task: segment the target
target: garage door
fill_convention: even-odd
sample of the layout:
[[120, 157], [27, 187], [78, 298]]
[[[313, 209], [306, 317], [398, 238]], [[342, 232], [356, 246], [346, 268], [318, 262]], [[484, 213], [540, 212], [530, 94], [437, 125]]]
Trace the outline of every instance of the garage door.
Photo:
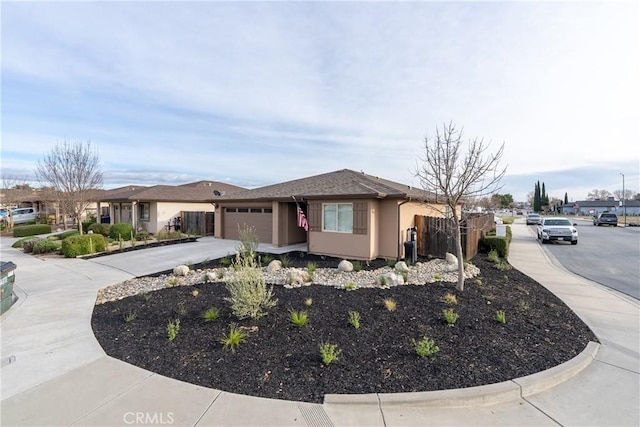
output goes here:
[[272, 208], [226, 208], [224, 222], [224, 239], [239, 240], [239, 227], [243, 229], [245, 225], [254, 227], [256, 233], [259, 237], [260, 243], [272, 243]]

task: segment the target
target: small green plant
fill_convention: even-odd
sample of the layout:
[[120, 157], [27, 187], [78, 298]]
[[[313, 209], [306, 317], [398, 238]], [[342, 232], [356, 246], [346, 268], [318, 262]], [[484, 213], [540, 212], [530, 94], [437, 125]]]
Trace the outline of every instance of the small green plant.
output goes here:
[[167, 324], [167, 333], [169, 341], [173, 341], [177, 337], [180, 327], [180, 319], [176, 319], [171, 321]]
[[444, 310], [443, 311], [443, 316], [448, 325], [454, 325], [458, 319], [459, 316], [453, 309], [449, 308]]
[[504, 311], [502, 310], [497, 310], [496, 313], [496, 319], [499, 323], [504, 324], [506, 323], [506, 316]]
[[210, 264], [211, 264], [211, 260], [208, 258], [206, 258], [200, 263], [203, 269], [207, 269]]
[[432, 339], [425, 336], [421, 340], [417, 341], [414, 339], [412, 339], [412, 343], [416, 354], [420, 357], [424, 357], [431, 356], [438, 352], [439, 348]]
[[267, 265], [271, 263], [274, 259], [274, 257], [270, 254], [265, 254], [265, 255], [261, 257], [262, 263], [265, 265]]
[[499, 261], [499, 257], [498, 253], [496, 249], [491, 249], [488, 254], [487, 257], [488, 260], [494, 263], [498, 263]]
[[219, 264], [224, 267], [228, 267], [231, 265], [232, 261], [230, 257], [227, 256], [220, 259]]
[[319, 346], [322, 363], [326, 366], [339, 360], [339, 358], [342, 352], [338, 347], [337, 344], [325, 343], [321, 343]]
[[173, 287], [177, 286], [179, 282], [177, 278], [172, 278], [167, 281], [167, 287]]
[[391, 268], [394, 268], [397, 262], [396, 260], [392, 259], [387, 259], [386, 262], [387, 262], [387, 266]]
[[310, 274], [314, 273], [317, 269], [317, 264], [314, 262], [308, 262], [306, 266], [307, 270]]
[[130, 311], [123, 315], [123, 318], [126, 323], [130, 323], [134, 320], [136, 319], [137, 315], [135, 311]]
[[287, 268], [290, 266], [291, 262], [291, 258], [286, 254], [285, 254], [280, 257], [281, 264], [282, 263], [283, 268]]
[[352, 263], [354, 272], [358, 272], [362, 270], [363, 266], [361, 261], [355, 260]]
[[151, 297], [151, 296], [148, 291], [143, 291], [141, 294], [141, 295], [145, 301], [146, 302], [150, 301]]
[[441, 300], [443, 302], [447, 304], [454, 304], [454, 305], [458, 303], [456, 295], [455, 295], [451, 293], [448, 293], [442, 297]]
[[512, 267], [509, 263], [505, 262], [497, 262], [494, 267], [501, 271], [507, 271], [512, 269]]
[[179, 303], [176, 308], [175, 311], [178, 316], [183, 317], [187, 314], [188, 310], [184, 305], [185, 304]]
[[482, 286], [483, 285], [483, 281], [481, 279], [477, 279], [473, 282], [478, 286]]
[[228, 334], [224, 335], [220, 340], [223, 345], [225, 349], [229, 350], [233, 353], [235, 353], [236, 348], [245, 341], [246, 337], [246, 333], [238, 327], [236, 323], [231, 323], [230, 325]]
[[202, 317], [205, 322], [208, 322], [213, 321], [218, 319], [220, 315], [220, 311], [218, 308], [214, 307], [210, 307], [202, 313]]
[[306, 298], [304, 302], [304, 304], [308, 307], [310, 307], [313, 303], [313, 299], [311, 298]]
[[355, 329], [359, 329], [360, 327], [360, 323], [361, 317], [359, 312], [357, 311], [349, 311], [348, 314], [349, 318], [349, 322]]
[[349, 291], [357, 289], [355, 283], [351, 282], [349, 282], [344, 285], [344, 288]]
[[383, 301], [386, 309], [391, 312], [396, 310], [397, 306], [397, 304], [395, 300], [391, 298], [387, 298]]
[[307, 312], [303, 310], [299, 311], [296, 311], [292, 309], [289, 310], [290, 317], [290, 321], [293, 325], [301, 327], [302, 326], [306, 325], [308, 320], [308, 314]]
[[442, 279], [442, 275], [443, 274], [438, 273], [434, 274], [434, 280], [439, 281], [443, 280]]
[[217, 271], [217, 277], [219, 280], [223, 279], [225, 275], [225, 271], [221, 269]]

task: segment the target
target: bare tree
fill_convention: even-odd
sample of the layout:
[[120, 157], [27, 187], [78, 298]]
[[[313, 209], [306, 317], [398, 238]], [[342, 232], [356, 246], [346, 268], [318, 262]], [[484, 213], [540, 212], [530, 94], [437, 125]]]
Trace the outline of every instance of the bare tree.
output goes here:
[[454, 124], [443, 125], [442, 130], [436, 129], [436, 134], [434, 139], [425, 138], [425, 148], [424, 157], [419, 157], [420, 162], [417, 166], [415, 174], [419, 179], [424, 190], [434, 194], [444, 202], [454, 224], [454, 239], [456, 247], [456, 255], [458, 259], [458, 280], [457, 287], [460, 291], [464, 290], [464, 264], [461, 241], [461, 230], [460, 219], [457, 214], [457, 208], [464, 200], [489, 196], [501, 188], [500, 182], [506, 171], [506, 167], [502, 170], [499, 165], [504, 152], [504, 142], [495, 154], [485, 154], [489, 146], [483, 140], [476, 138], [469, 140], [466, 153], [462, 153], [464, 144], [462, 129], [458, 130]]
[[606, 200], [613, 195], [609, 192], [610, 191], [604, 189], [600, 190], [599, 189], [595, 189], [590, 192], [589, 192], [587, 196], [587, 200]]
[[635, 193], [633, 190], [625, 189], [624, 192], [624, 196], [622, 190], [614, 190], [613, 194], [618, 200], [622, 200], [624, 198], [625, 200], [632, 199], [633, 199]]
[[58, 144], [43, 160], [37, 164], [36, 175], [40, 181], [48, 183], [54, 188], [63, 207], [77, 220], [79, 232], [83, 234], [81, 217], [91, 202], [95, 201], [95, 191], [102, 186], [102, 173], [99, 166], [99, 158], [97, 152], [92, 147], [90, 142], [82, 143], [70, 143], [65, 140], [62, 144]]

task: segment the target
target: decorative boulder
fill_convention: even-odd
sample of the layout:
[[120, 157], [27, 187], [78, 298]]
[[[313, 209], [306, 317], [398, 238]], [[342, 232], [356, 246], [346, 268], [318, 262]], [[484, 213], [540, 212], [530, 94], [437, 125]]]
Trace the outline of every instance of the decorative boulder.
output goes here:
[[342, 260], [339, 264], [338, 266], [338, 270], [342, 272], [352, 272], [353, 270], [353, 264], [350, 262], [346, 260]]
[[404, 280], [403, 275], [392, 272], [387, 272], [378, 276], [375, 283], [379, 286], [396, 286], [404, 284]]
[[190, 270], [188, 266], [184, 265], [177, 265], [173, 270], [173, 274], [177, 276], [187, 276]]
[[301, 285], [310, 282], [310, 277], [309, 273], [305, 270], [299, 269], [290, 269], [287, 273], [287, 277], [286, 282], [290, 285]]
[[266, 269], [266, 270], [268, 273], [272, 273], [274, 272], [282, 269], [282, 262], [279, 260], [272, 260], [268, 265]]
[[457, 265], [458, 264], [458, 260], [456, 256], [452, 254], [447, 252], [445, 256], [445, 261], [446, 259], [447, 264], [453, 264]]
[[395, 270], [396, 271], [402, 273], [407, 273], [409, 272], [409, 268], [406, 263], [407, 262], [401, 261], [400, 261], [396, 263], [394, 268]]
[[208, 282], [213, 282], [219, 279], [215, 272], [206, 272], [205, 275], [205, 281]]

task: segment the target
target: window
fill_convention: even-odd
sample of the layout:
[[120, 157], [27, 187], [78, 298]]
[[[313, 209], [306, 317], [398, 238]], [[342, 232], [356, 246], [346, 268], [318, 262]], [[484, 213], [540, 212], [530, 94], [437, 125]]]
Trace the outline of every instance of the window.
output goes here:
[[149, 221], [150, 219], [150, 203], [139, 203], [139, 219], [142, 221]]
[[353, 233], [353, 204], [349, 203], [327, 203], [323, 205], [323, 231], [329, 231], [347, 233]]

